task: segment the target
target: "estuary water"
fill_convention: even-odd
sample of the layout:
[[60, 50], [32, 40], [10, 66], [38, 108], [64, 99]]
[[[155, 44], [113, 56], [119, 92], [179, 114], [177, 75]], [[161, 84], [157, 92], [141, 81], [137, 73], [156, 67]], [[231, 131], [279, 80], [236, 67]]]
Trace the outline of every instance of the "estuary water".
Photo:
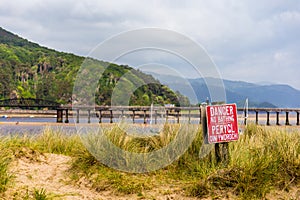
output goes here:
[[[65, 133], [76, 134], [77, 132], [76, 126], [75, 119], [71, 117], [69, 119], [69, 123], [65, 123], [65, 118], [63, 123], [57, 123], [56, 118], [50, 117], [0, 117], [0, 134], [37, 134], [42, 133], [45, 128], [50, 128], [54, 130], [58, 130]], [[95, 118], [91, 118], [89, 124], [87, 119], [83, 117], [80, 121], [79, 125], [95, 125], [99, 124], [99, 119]], [[134, 123], [138, 126], [144, 124], [144, 119], [135, 119]], [[111, 124], [109, 118], [102, 118], [102, 125], [107, 125]], [[176, 119], [169, 119], [167, 123], [172, 124], [178, 123]], [[195, 124], [199, 123], [199, 119], [191, 119], [189, 123]], [[120, 119], [114, 118], [113, 121], [114, 124], [118, 124], [122, 121]], [[133, 124], [132, 119], [127, 119], [125, 123]], [[157, 123], [161, 124], [165, 123], [165, 121], [160, 121], [158, 118]], [[147, 125], [149, 126], [150, 122], [147, 118]], [[185, 123], [187, 123], [185, 119]]]
[[[56, 117], [9, 117], [2, 115], [4, 116], [0, 116], [0, 134], [9, 134], [14, 133], [25, 134], [35, 134], [42, 133], [44, 129], [49, 127], [55, 130], [55, 129], [60, 130], [66, 133], [74, 134], [77, 133], [74, 118], [72, 117], [69, 118], [69, 123], [56, 123]], [[185, 117], [180, 119], [180, 123], [184, 123], [199, 124], [199, 118], [194, 118], [188, 119]], [[266, 125], [266, 113], [259, 113], [259, 125]], [[292, 113], [289, 116], [289, 121], [292, 126], [296, 128], [296, 115]], [[255, 123], [255, 114], [250, 112], [246, 122], [250, 123]], [[242, 127], [244, 122], [244, 117], [242, 112], [238, 112], [238, 122]], [[270, 124], [275, 126], [276, 122], [276, 115], [271, 113], [270, 118]], [[283, 127], [286, 121], [285, 114], [281, 112], [280, 117], [280, 123]], [[168, 118], [168, 124], [177, 123], [177, 118]], [[99, 118], [91, 118], [91, 124], [99, 124]], [[103, 124], [110, 124], [110, 118], [103, 118], [102, 121]], [[143, 124], [144, 120], [140, 118], [135, 120], [135, 124]], [[87, 118], [80, 119], [80, 124], [87, 124]], [[112, 123], [119, 123], [121, 119], [114, 118]], [[132, 123], [132, 119], [128, 118], [125, 123]], [[158, 125], [166, 122], [158, 121]], [[149, 119], [147, 119], [147, 124], [150, 124]]]

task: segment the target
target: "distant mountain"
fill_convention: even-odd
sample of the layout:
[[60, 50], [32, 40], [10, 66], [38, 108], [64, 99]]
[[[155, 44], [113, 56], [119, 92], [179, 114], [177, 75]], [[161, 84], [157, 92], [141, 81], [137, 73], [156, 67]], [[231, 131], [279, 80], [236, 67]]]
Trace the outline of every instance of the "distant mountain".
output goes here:
[[[68, 53], [60, 52], [50, 49], [31, 42], [5, 30], [0, 27], [0, 99], [13, 98], [37, 98], [51, 100], [59, 102], [63, 104], [68, 103], [74, 98], [72, 95], [74, 82], [81, 65], [86, 58]], [[95, 96], [95, 100], [98, 105], [110, 105], [112, 93], [114, 88], [119, 81], [123, 81], [124, 89], [131, 91], [128, 89], [135, 89], [129, 100], [130, 105], [150, 105], [152, 102], [160, 105], [171, 103], [177, 105], [179, 101], [189, 105], [188, 99], [180, 94], [174, 92], [156, 80], [150, 75], [145, 74], [128, 66], [119, 65], [105, 62], [93, 59], [89, 59], [90, 66], [96, 66], [103, 71], [101, 78], [99, 74], [99, 80], [96, 91], [91, 91]], [[120, 79], [126, 73], [127, 78]], [[104, 65], [108, 67], [104, 71]], [[152, 84], [142, 84], [147, 82]], [[124, 100], [123, 103], [129, 103]]]
[[[285, 108], [300, 107], [300, 91], [288, 85], [277, 84], [263, 85], [256, 84], [242, 81], [223, 80], [227, 101], [229, 103], [236, 103], [240, 107], [242, 107], [247, 97], [249, 101], [249, 107], [280, 107]], [[205, 80], [202, 78], [194, 79], [190, 79], [186, 82], [182, 81], [178, 81], [178, 77], [166, 75], [151, 73], [157, 79], [164, 84], [168, 85], [173, 90], [178, 91], [187, 96], [191, 99], [195, 99], [191, 93], [187, 89], [191, 86], [195, 93], [197, 97], [198, 102], [192, 101], [193, 104], [205, 101], [207, 97], [210, 97], [208, 89]], [[214, 78], [205, 78], [211, 82], [218, 80]], [[211, 88], [218, 87], [216, 86], [211, 86]]]
[[268, 81], [258, 81], [260, 82], [256, 82], [255, 84], [260, 85], [276, 85], [276, 83]]
[[269, 103], [274, 105], [277, 107], [284, 107], [282, 108], [291, 107], [300, 107], [300, 91], [288, 85], [279, 84], [265, 85], [260, 85], [243, 82], [224, 80], [225, 89], [230, 91], [243, 96], [249, 98], [249, 102]]

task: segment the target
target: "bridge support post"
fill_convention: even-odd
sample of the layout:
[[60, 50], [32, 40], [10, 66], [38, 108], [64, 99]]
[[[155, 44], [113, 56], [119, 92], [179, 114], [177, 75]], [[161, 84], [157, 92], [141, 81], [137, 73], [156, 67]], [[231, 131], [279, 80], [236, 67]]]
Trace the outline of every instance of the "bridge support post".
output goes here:
[[277, 110], [276, 115], [276, 125], [280, 125], [279, 118], [279, 112]]
[[113, 112], [111, 108], [110, 111], [110, 123], [113, 123]]
[[247, 117], [248, 114], [246, 108], [244, 111], [244, 125], [247, 125], [247, 119], [248, 115]]
[[135, 110], [131, 110], [133, 111], [132, 121], [133, 119], [133, 125], [135, 122]]
[[180, 122], [180, 118], [179, 120], [180, 113], [179, 115], [180, 111], [179, 109], [175, 112], [177, 112], [177, 122], [179, 125]]
[[269, 127], [270, 123], [270, 113], [271, 112], [267, 111], [267, 121], [266, 125], [268, 125]]
[[289, 120], [289, 113], [290, 112], [286, 111], [286, 121], [285, 125], [290, 125]]
[[168, 123], [168, 119], [169, 111], [167, 108], [166, 113], [166, 123]]
[[145, 109], [143, 110], [144, 114], [144, 124], [148, 123], [146, 121], [146, 110]]
[[65, 123], [69, 123], [68, 114], [68, 109], [65, 110], [66, 116]]
[[157, 110], [155, 110], [155, 124], [157, 124]]
[[299, 112], [297, 110], [297, 120], [296, 124], [297, 126], [300, 125], [299, 118]]
[[57, 109], [57, 123], [62, 123], [63, 121], [63, 110], [61, 109]]
[[102, 110], [99, 110], [99, 123], [102, 123]]
[[88, 110], [88, 119], [87, 123], [88, 123], [92, 122], [90, 120], [90, 110]]
[[77, 109], [76, 112], [76, 123], [79, 123], [79, 109]]
[[256, 125], [258, 125], [258, 111], [255, 111], [256, 115]]

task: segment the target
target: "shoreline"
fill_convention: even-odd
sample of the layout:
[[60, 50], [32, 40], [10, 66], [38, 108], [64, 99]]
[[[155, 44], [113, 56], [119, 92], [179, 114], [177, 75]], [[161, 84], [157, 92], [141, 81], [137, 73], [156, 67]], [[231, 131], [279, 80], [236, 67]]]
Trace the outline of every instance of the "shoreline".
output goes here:
[[0, 127], [1, 125], [10, 126], [75, 126], [75, 124], [73, 123], [64, 123], [48, 122], [25, 122], [19, 121], [17, 122], [0, 122]]
[[56, 110], [31, 110], [13, 109], [9, 109], [7, 110], [0, 110], [0, 116], [3, 118], [35, 118], [33, 117], [40, 118], [56, 118]]

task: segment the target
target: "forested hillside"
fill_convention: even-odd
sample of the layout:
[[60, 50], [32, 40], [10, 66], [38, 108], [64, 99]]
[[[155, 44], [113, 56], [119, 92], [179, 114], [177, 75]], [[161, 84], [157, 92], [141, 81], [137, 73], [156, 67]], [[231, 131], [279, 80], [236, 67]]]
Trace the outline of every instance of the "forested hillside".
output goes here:
[[[71, 101], [74, 82], [78, 71], [85, 58], [73, 54], [60, 52], [40, 46], [0, 28], [0, 99], [13, 98], [40, 98], [59, 102], [63, 104], [70, 103]], [[118, 81], [126, 73], [131, 73], [134, 78], [145, 82], [152, 83], [140, 87], [135, 91], [130, 100], [130, 105], [150, 105], [152, 102], [156, 104], [164, 104], [169, 103], [178, 104], [179, 100], [187, 106], [189, 103], [188, 99], [178, 93], [175, 93], [167, 87], [162, 85], [159, 81], [155, 80], [151, 75], [147, 75], [128, 66], [110, 64], [99, 81], [98, 91], [94, 91], [96, 95], [95, 100], [98, 105], [110, 105], [112, 92]], [[105, 63], [101, 61], [96, 61], [100, 65]]]

